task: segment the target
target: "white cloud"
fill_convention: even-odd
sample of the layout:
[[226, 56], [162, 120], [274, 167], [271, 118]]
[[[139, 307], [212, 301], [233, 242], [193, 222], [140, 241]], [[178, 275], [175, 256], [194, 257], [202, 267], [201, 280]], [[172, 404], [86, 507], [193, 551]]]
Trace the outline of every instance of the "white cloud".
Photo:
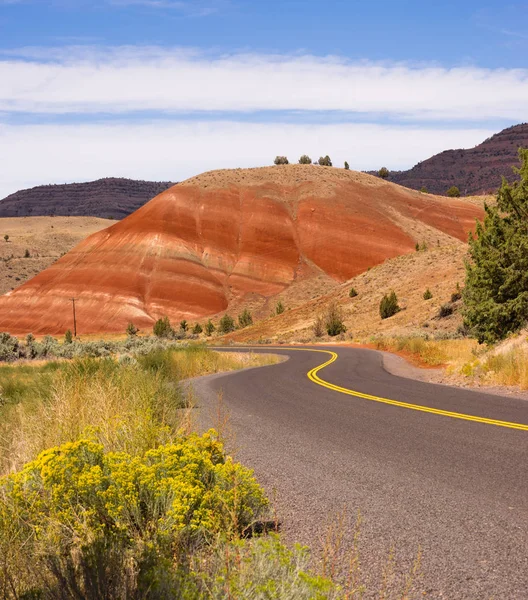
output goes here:
[[[482, 69], [474, 67], [447, 68], [363, 62], [353, 63], [333, 57], [246, 55], [209, 56], [194, 50], [127, 47], [123, 48], [70, 48], [55, 50], [22, 49], [0, 62], [0, 110], [40, 113], [126, 113], [132, 111], [157, 111], [166, 113], [192, 111], [258, 111], [263, 110], [340, 111], [390, 115], [412, 120], [481, 120], [497, 118], [519, 121], [528, 120], [528, 69]], [[15, 55], [31, 57], [24, 60]]]
[[0, 126], [0, 163], [2, 167], [2, 178], [0, 182], [0, 199], [19, 189], [41, 184], [85, 181], [107, 176], [120, 176], [142, 179], [178, 181], [206, 170], [213, 169], [270, 165], [277, 154], [286, 154], [293, 161], [306, 152], [314, 159], [329, 153], [336, 166], [342, 166], [346, 159], [355, 170], [375, 169], [385, 165], [392, 169], [407, 168], [419, 161], [447, 148], [474, 146], [493, 133], [487, 129], [435, 129], [367, 124], [297, 125], [278, 123], [206, 122], [159, 121], [152, 123], [53, 125]]

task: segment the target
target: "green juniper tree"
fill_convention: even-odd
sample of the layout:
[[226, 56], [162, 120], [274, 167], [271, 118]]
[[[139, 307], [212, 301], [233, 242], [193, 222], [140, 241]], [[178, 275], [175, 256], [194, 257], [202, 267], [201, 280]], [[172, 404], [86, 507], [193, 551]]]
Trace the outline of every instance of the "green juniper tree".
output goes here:
[[469, 259], [466, 263], [466, 283], [463, 291], [465, 324], [476, 336], [479, 342], [492, 343], [519, 329], [528, 319], [528, 149], [520, 149], [519, 154], [522, 164], [520, 169], [514, 169], [520, 176], [521, 180], [510, 185], [504, 178], [498, 194], [496, 207], [485, 206], [486, 215], [483, 223], [477, 223], [475, 236], [470, 236], [469, 247]]

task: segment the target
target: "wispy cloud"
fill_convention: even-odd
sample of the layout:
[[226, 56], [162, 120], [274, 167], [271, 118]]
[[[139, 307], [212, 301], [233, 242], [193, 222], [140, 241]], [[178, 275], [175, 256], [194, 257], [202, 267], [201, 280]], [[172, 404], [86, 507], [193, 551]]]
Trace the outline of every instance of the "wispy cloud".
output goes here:
[[163, 9], [181, 12], [187, 16], [200, 17], [205, 17], [217, 13], [221, 8], [227, 4], [227, 1], [218, 0], [202, 1], [198, 0], [190, 1], [166, 0], [106, 0], [108, 4], [119, 7], [140, 6], [153, 9]]
[[0, 162], [3, 174], [0, 183], [0, 198], [19, 189], [40, 184], [90, 180], [105, 176], [113, 176], [178, 181], [206, 170], [213, 169], [270, 165], [277, 154], [286, 154], [292, 161], [306, 153], [315, 158], [329, 153], [336, 166], [342, 166], [346, 159], [354, 170], [373, 169], [385, 165], [391, 169], [407, 168], [426, 157], [450, 147], [472, 147], [493, 133], [487, 129], [469, 129], [387, 126], [372, 124], [293, 125], [284, 123], [202, 122], [164, 121], [139, 123], [107, 124], [0, 126]]
[[480, 120], [491, 119], [528, 120], [528, 69], [484, 69], [470, 66], [450, 68], [348, 61], [337, 57], [241, 54], [213, 56], [192, 49], [148, 47], [100, 48], [74, 47], [54, 49], [19, 49], [0, 62], [0, 110], [39, 113], [122, 113], [142, 111], [155, 111], [163, 113], [217, 111], [340, 111], [392, 115], [411, 120]]

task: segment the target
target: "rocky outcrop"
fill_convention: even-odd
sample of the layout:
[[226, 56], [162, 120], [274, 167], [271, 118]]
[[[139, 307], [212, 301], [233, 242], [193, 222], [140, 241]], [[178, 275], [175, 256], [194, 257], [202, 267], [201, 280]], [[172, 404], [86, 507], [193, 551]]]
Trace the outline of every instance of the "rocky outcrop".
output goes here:
[[344, 281], [389, 258], [415, 251], [416, 236], [406, 223], [418, 223], [423, 229], [464, 241], [482, 209], [462, 200], [446, 199], [411, 191], [368, 175], [337, 169], [307, 165], [291, 165], [269, 168], [210, 172], [172, 187], [120, 222], [88, 238], [50, 267], [19, 288], [0, 298], [0, 330], [19, 334], [28, 332], [60, 334], [71, 327], [71, 298], [76, 297], [78, 331], [82, 333], [123, 331], [131, 320], [142, 329], [151, 328], [155, 319], [167, 314], [172, 320], [201, 318], [223, 312], [247, 295], [270, 297], [299, 282], [325, 273], [336, 281]]
[[419, 163], [408, 171], [390, 172], [389, 181], [418, 190], [425, 186], [430, 193], [445, 194], [451, 186], [457, 186], [463, 195], [495, 193], [501, 184], [502, 176], [511, 182], [516, 179], [511, 166], [519, 166], [518, 149], [528, 147], [528, 124], [521, 124], [506, 129], [486, 140], [482, 144], [470, 149], [447, 150]]
[[6, 197], [0, 201], [0, 217], [49, 216], [88, 216], [119, 220], [127, 216], [142, 206], [151, 199], [173, 185], [171, 182], [157, 182], [141, 181], [122, 178], [105, 178], [93, 182], [66, 184], [62, 185], [45, 185], [19, 191]]

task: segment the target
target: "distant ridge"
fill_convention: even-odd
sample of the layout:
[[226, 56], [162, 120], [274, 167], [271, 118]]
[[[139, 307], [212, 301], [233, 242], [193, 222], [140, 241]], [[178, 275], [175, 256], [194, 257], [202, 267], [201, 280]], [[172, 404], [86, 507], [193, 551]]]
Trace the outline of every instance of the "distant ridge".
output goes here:
[[443, 194], [453, 185], [457, 186], [463, 195], [473, 195], [497, 192], [503, 176], [510, 181], [516, 179], [511, 166], [519, 166], [518, 153], [519, 147], [528, 147], [528, 124], [525, 123], [510, 127], [494, 135], [475, 147], [470, 149], [447, 150], [419, 163], [408, 171], [391, 171], [388, 180], [406, 187], [419, 190], [424, 186], [430, 193]]
[[19, 191], [6, 197], [0, 201], [0, 217], [49, 216], [87, 216], [119, 220], [127, 216], [142, 206], [151, 199], [175, 184], [171, 182], [154, 182], [121, 178], [104, 178], [92, 182], [55, 185], [44, 185]]

